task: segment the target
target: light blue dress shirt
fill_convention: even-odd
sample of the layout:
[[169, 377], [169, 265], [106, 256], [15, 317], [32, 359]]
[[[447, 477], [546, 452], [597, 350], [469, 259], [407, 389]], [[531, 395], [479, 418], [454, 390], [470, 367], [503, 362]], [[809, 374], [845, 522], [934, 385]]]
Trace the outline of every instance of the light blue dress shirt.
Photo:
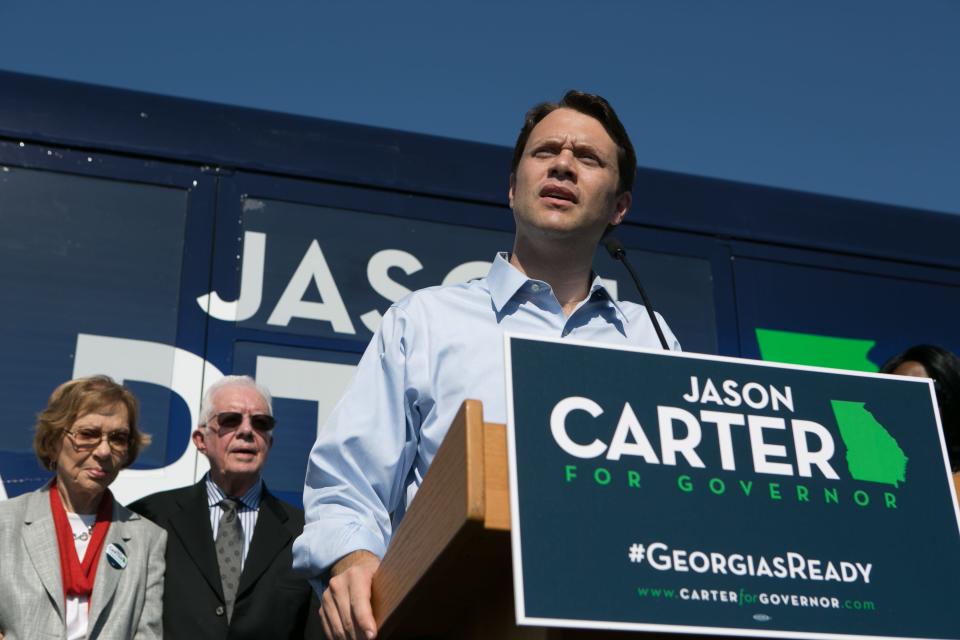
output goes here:
[[[529, 278], [510, 265], [506, 253], [498, 254], [487, 277], [460, 285], [435, 287], [414, 292], [390, 307], [361, 359], [353, 381], [321, 430], [309, 458], [304, 491], [306, 526], [293, 545], [293, 565], [301, 574], [318, 579], [334, 562], [354, 550], [365, 549], [383, 557], [394, 529], [404, 515], [463, 400], [468, 398], [482, 400], [485, 422], [507, 422], [503, 334], [509, 332], [654, 348], [661, 346], [644, 306], [612, 300], [599, 277], [595, 277], [588, 295], [567, 318], [548, 283]], [[664, 322], [659, 319], [669, 345], [679, 351], [680, 345]]]

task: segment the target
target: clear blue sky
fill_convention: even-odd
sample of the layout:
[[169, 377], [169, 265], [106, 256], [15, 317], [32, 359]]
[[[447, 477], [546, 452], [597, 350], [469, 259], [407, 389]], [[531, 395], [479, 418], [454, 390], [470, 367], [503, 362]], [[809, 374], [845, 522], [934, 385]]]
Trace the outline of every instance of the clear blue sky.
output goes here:
[[523, 113], [534, 102], [556, 98], [569, 87], [605, 94], [620, 113], [634, 139], [643, 166], [960, 213], [960, 1], [820, 0], [805, 2], [746, 0], [730, 2], [562, 0], [448, 2], [345, 0], [250, 2], [168, 0], [158, 3], [106, 0], [97, 2], [5, 2], [0, 5], [0, 68], [8, 70], [508, 145], [512, 144]]

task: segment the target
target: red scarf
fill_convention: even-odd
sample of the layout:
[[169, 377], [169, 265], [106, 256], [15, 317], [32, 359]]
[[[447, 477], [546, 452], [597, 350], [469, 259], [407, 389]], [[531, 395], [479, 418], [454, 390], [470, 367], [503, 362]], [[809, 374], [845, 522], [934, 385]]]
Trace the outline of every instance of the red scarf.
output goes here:
[[73, 532], [61, 499], [57, 490], [57, 483], [55, 478], [49, 491], [51, 508], [57, 537], [64, 596], [91, 597], [97, 568], [103, 545], [112, 518], [113, 500], [111, 492], [106, 490], [101, 500], [92, 533], [85, 554], [83, 564], [79, 561], [73, 537]]

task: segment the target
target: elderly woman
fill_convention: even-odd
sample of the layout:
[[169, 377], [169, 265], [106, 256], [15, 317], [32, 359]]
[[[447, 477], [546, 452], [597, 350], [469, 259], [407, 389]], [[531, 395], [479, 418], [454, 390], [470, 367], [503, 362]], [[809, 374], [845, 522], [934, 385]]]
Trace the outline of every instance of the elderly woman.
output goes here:
[[941, 347], [929, 345], [917, 345], [892, 358], [881, 367], [881, 373], [929, 378], [933, 379], [944, 435], [958, 499], [960, 499], [960, 358], [951, 352]]
[[138, 404], [131, 392], [104, 375], [68, 381], [54, 390], [44, 411], [39, 414], [33, 446], [41, 463], [56, 474], [44, 488], [0, 503], [0, 637], [4, 640], [46, 638], [86, 639], [109, 638], [161, 638], [161, 610], [166, 532], [117, 503], [108, 488], [122, 468], [131, 465], [148, 439], [137, 427]]

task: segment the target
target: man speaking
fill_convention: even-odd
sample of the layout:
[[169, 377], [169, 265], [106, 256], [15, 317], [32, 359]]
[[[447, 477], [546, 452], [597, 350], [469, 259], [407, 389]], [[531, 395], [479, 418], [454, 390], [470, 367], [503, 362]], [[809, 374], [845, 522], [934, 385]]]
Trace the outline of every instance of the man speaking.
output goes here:
[[[619, 225], [629, 209], [637, 158], [625, 129], [605, 98], [572, 90], [558, 103], [544, 103], [529, 110], [514, 149], [508, 196], [517, 229], [511, 254], [498, 254], [487, 277], [459, 285], [428, 288], [411, 294], [390, 307], [360, 362], [355, 377], [319, 435], [309, 458], [304, 495], [306, 527], [294, 544], [294, 566], [319, 588], [329, 579], [322, 597], [321, 618], [329, 638], [374, 638], [377, 632], [370, 604], [372, 579], [397, 525], [409, 505], [463, 399], [475, 398], [483, 401], [485, 420], [506, 422], [506, 400], [502, 337], [506, 331], [655, 348], [660, 342], [644, 306], [614, 300], [592, 269], [593, 254], [608, 225]], [[672, 349], [680, 346], [664, 323], [663, 330]]]

